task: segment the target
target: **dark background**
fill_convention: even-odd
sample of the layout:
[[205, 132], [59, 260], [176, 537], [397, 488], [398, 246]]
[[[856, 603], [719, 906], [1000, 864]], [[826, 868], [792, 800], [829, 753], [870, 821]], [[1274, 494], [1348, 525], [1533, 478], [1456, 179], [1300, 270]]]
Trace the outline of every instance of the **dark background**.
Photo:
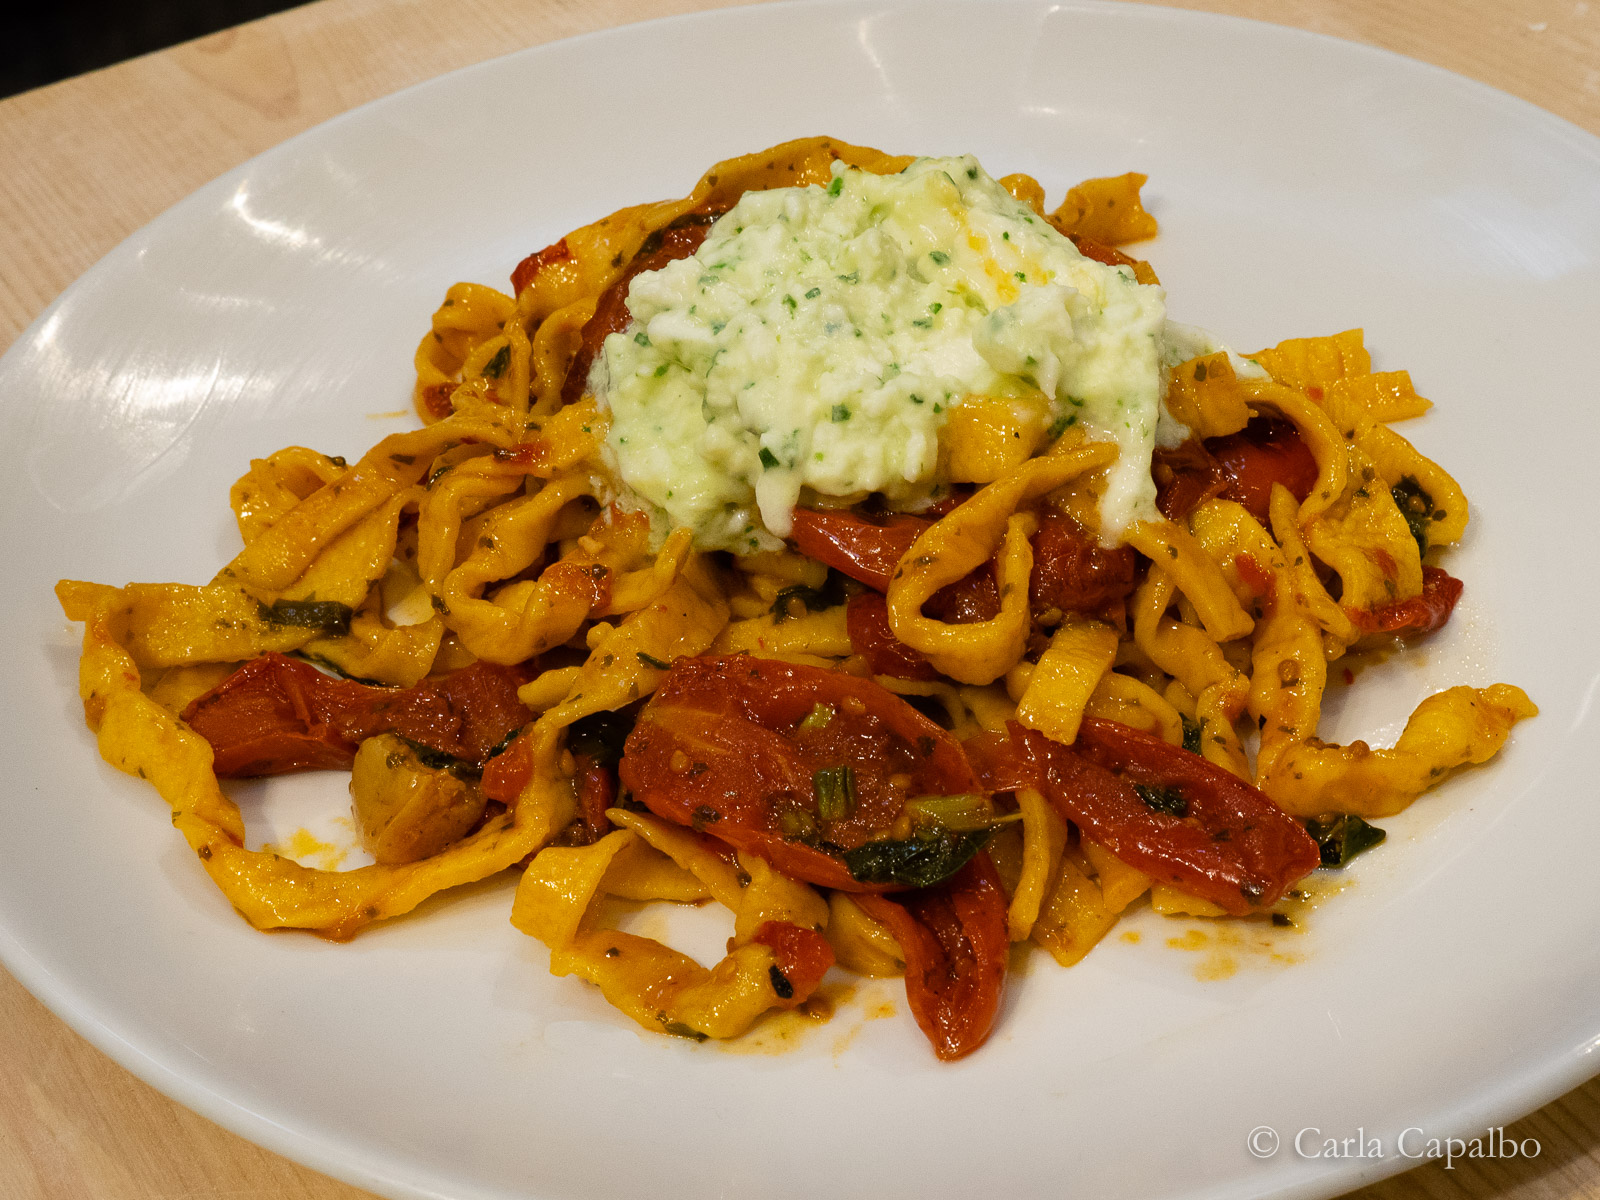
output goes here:
[[6, 0], [0, 20], [0, 97], [8, 96], [296, 6], [300, 0], [122, 0]]

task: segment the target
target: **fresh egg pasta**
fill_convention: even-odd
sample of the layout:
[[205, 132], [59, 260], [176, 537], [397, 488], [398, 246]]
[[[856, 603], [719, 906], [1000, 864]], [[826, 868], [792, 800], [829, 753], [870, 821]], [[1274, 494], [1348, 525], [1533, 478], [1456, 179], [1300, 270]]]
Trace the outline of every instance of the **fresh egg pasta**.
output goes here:
[[[772, 1009], [817, 1008], [828, 971], [904, 976], [909, 1008], [940, 1059], [977, 1050], [994, 1025], [1014, 944], [1032, 942], [1069, 967], [1134, 908], [1244, 920], [1279, 917], [1300, 881], [1382, 841], [1375, 826], [1459, 769], [1491, 759], [1535, 705], [1513, 684], [1464, 682], [1423, 700], [1393, 748], [1318, 739], [1329, 674], [1354, 649], [1427, 637], [1446, 624], [1464, 587], [1439, 562], [1466, 529], [1468, 502], [1453, 478], [1389, 426], [1430, 409], [1405, 372], [1374, 372], [1359, 330], [1293, 340], [1247, 355], [1171, 317], [1154, 269], [1117, 248], [1155, 235], [1135, 174], [1083, 182], [1052, 212], [1031, 177], [992, 178], [974, 158], [908, 158], [815, 137], [716, 164], [684, 199], [635, 205], [573, 232], [516, 265], [507, 293], [476, 282], [449, 287], [415, 353], [417, 430], [387, 437], [355, 462], [296, 446], [251, 463], [230, 494], [243, 548], [209, 583], [57, 586], [66, 616], [84, 624], [81, 699], [105, 760], [155, 786], [205, 871], [249, 923], [345, 939], [450, 887], [519, 869], [512, 923], [549, 948], [552, 972], [585, 980], [643, 1028], [696, 1040], [740, 1036]], [[221, 779], [342, 768], [370, 866], [328, 872], [245, 846], [244, 822]], [[711, 966], [615, 925], [620, 905], [720, 903], [735, 915], [727, 956]]]

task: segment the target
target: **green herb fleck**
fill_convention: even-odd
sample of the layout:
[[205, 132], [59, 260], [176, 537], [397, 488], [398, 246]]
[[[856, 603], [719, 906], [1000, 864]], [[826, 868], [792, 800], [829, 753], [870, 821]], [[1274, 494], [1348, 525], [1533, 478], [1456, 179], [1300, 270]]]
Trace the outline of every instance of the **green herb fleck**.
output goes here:
[[797, 732], [817, 732], [827, 727], [835, 715], [835, 709], [830, 705], [818, 701], [812, 708], [806, 717], [802, 719], [797, 728]]
[[767, 469], [776, 469], [780, 464], [779, 460], [767, 447], [761, 447], [759, 454], [759, 458], [763, 467]]
[[667, 662], [641, 651], [636, 653], [639, 660], [646, 665], [658, 670], [670, 670], [671, 663]]
[[1428, 531], [1435, 514], [1433, 499], [1414, 476], [1405, 475], [1391, 489], [1391, 495], [1419, 549], [1419, 554], [1426, 554], [1429, 543]]
[[843, 765], [818, 769], [813, 773], [812, 784], [818, 815], [825, 821], [836, 821], [848, 818], [854, 810], [856, 802], [855, 774], [852, 766]]
[[1188, 801], [1178, 788], [1169, 786], [1156, 786], [1133, 784], [1134, 789], [1146, 806], [1153, 811], [1181, 818], [1188, 816]]
[[288, 600], [280, 599], [270, 605], [258, 604], [258, 618], [266, 624], [277, 627], [289, 626], [315, 629], [328, 633], [343, 635], [348, 634], [352, 612], [349, 606], [335, 601], [301, 600]]
[[1331, 868], [1342, 867], [1357, 855], [1380, 844], [1386, 837], [1385, 831], [1352, 814], [1326, 814], [1304, 821], [1307, 831], [1319, 845], [1321, 866]]
[[930, 251], [929, 256], [936, 265], [947, 265], [950, 260], [949, 254], [943, 251], [938, 250]]
[[482, 377], [492, 379], [499, 379], [509, 366], [510, 354], [510, 345], [503, 345], [484, 365], [480, 372]]
[[945, 832], [922, 838], [869, 842], [839, 855], [853, 879], [861, 883], [879, 884], [896, 883], [914, 887], [932, 886], [956, 873], [985, 845], [994, 832], [991, 828], [964, 832]]

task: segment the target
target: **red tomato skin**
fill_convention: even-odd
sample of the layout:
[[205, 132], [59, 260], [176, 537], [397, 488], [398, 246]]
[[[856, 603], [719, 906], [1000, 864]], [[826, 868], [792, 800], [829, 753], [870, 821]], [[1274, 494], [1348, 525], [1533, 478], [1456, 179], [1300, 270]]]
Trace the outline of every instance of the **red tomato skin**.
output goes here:
[[[821, 766], [853, 765], [859, 790], [854, 824], [830, 825], [829, 838], [850, 837], [855, 845], [890, 825], [910, 795], [974, 792], [977, 783], [960, 747], [945, 730], [873, 681], [808, 666], [734, 656], [678, 659], [629, 736], [619, 770], [622, 783], [657, 816], [705, 832], [736, 848], [760, 855], [782, 871], [807, 882], [854, 892], [892, 887], [854, 881], [840, 859], [804, 841], [784, 837], [779, 818], [787, 810], [812, 807], [813, 772]], [[818, 751], [797, 741], [798, 725], [819, 704], [832, 706], [829, 749]], [[907, 779], [899, 792], [883, 782], [895, 768], [886, 755], [896, 755]]]
[[1191, 437], [1173, 450], [1156, 449], [1152, 457], [1152, 475], [1157, 485], [1157, 508], [1170, 520], [1181, 523], [1195, 507], [1220, 494], [1228, 485], [1230, 478], [1222, 466], [1199, 439]]
[[499, 754], [489, 759], [484, 767], [481, 782], [481, 789], [487, 798], [509, 805], [519, 797], [532, 775], [532, 757], [530, 736], [525, 732], [520, 734]]
[[865, 658], [873, 674], [909, 680], [931, 681], [940, 678], [939, 673], [924, 655], [896, 640], [889, 624], [886, 601], [882, 595], [874, 591], [865, 591], [852, 598], [847, 609], [847, 630], [853, 648]]
[[1420, 595], [1369, 611], [1345, 608], [1346, 615], [1365, 633], [1382, 633], [1400, 636], [1428, 634], [1437, 631], [1447, 623], [1464, 590], [1464, 583], [1440, 568], [1423, 565], [1423, 590]]
[[186, 708], [181, 718], [213, 746], [215, 770], [220, 777], [257, 776], [312, 769], [349, 769], [360, 741], [389, 731], [469, 763], [482, 763], [509, 732], [532, 717], [516, 698], [516, 689], [529, 672], [479, 663], [408, 689], [379, 687], [328, 676], [309, 664], [274, 652], [249, 661]]
[[628, 289], [635, 277], [643, 272], [659, 270], [669, 263], [692, 255], [705, 240], [713, 218], [712, 214], [692, 214], [687, 218], [661, 231], [657, 243], [651, 250], [638, 252], [619, 277], [598, 297], [595, 310], [580, 332], [580, 347], [569, 369], [562, 388], [562, 403], [574, 403], [582, 397], [591, 368], [607, 336], [624, 331], [633, 320], [626, 303]]
[[[1067, 515], [1047, 513], [1033, 540], [1035, 565], [1031, 583], [1032, 605], [1036, 612], [1051, 608], [1094, 613], [1132, 593], [1138, 558], [1128, 547], [1106, 550]], [[876, 522], [848, 511], [795, 509], [791, 537], [799, 551], [880, 592], [886, 592], [899, 563], [916, 539], [935, 523], [924, 516], [895, 515]], [[1000, 612], [1000, 599], [992, 568], [987, 564], [932, 596], [923, 610], [930, 617], [953, 625], [991, 620]]]
[[1030, 581], [1030, 606], [1036, 614], [1051, 608], [1095, 614], [1132, 593], [1137, 581], [1138, 555], [1129, 547], [1103, 548], [1092, 534], [1071, 517], [1059, 512], [1046, 512], [1032, 540], [1034, 564]]
[[874, 522], [847, 510], [817, 510], [797, 508], [793, 511], [791, 537], [800, 552], [880, 592], [886, 592], [899, 561], [919, 536], [934, 524], [932, 520], [912, 515], [896, 515]]
[[510, 279], [513, 295], [517, 295], [525, 288], [546, 268], [564, 262], [571, 261], [572, 255], [564, 237], [557, 242], [550, 245], [525, 257], [512, 272]]
[[863, 895], [856, 898], [868, 915], [885, 925], [901, 946], [906, 961], [905, 982], [909, 1007], [940, 1060], [952, 1061], [970, 1054], [984, 1043], [991, 1032], [1000, 1007], [1010, 946], [1006, 920], [1006, 898], [988, 852], [981, 852], [952, 877], [938, 886], [900, 895], [892, 900], [882, 895]]
[[[1197, 755], [1120, 723], [1085, 717], [1076, 742], [1070, 748], [1013, 723], [1011, 737], [1034, 774], [1034, 783], [1063, 817], [1074, 823], [1087, 837], [1156, 880], [1208, 900], [1235, 916], [1269, 909], [1293, 883], [1320, 865], [1320, 849], [1301, 824], [1253, 787]], [[1134, 785], [1178, 789], [1189, 804], [1185, 817], [1153, 810], [1137, 793]]]
[[1317, 464], [1294, 425], [1286, 421], [1255, 417], [1239, 433], [1206, 440], [1205, 446], [1229, 480], [1219, 495], [1241, 504], [1263, 523], [1269, 521], [1269, 504], [1272, 485], [1280, 482], [1299, 500], [1303, 501], [1314, 487], [1318, 474]]
[[577, 787], [579, 824], [587, 844], [595, 843], [612, 830], [607, 810], [615, 805], [617, 785], [614, 769], [602, 765], [590, 754], [575, 755], [575, 774]]
[[834, 965], [835, 957], [831, 944], [820, 933], [784, 921], [768, 920], [760, 926], [752, 940], [773, 949], [777, 960], [777, 966], [792, 990], [792, 996], [779, 998], [781, 1007], [794, 1008], [805, 1002], [820, 984], [828, 969]]

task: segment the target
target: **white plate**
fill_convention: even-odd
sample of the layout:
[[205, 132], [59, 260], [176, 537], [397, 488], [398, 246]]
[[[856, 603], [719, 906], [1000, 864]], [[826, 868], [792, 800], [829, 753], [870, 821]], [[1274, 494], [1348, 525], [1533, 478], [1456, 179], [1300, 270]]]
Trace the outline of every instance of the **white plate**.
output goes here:
[[[1532, 1109], [1600, 1068], [1600, 897], [1591, 883], [1599, 834], [1592, 454], [1600, 439], [1590, 345], [1600, 322], [1600, 142], [1532, 107], [1460, 78], [1376, 51], [1265, 25], [1127, 5], [891, 2], [769, 6], [624, 29], [521, 53], [414, 88], [307, 133], [214, 182], [128, 240], [52, 305], [0, 363], [0, 437], [18, 474], [0, 517], [8, 632], [0, 665], [9, 756], [0, 814], [0, 958], [49, 1006], [129, 1069], [226, 1127], [333, 1174], [396, 1197], [813, 1196], [1324, 1196], [1397, 1168], [1400, 1131], [1455, 1135]], [[1420, 694], [1456, 682], [1517, 681], [1544, 707], [1496, 764], [1453, 780], [1390, 825], [1391, 840], [1299, 937], [1279, 943], [1306, 960], [1288, 968], [1241, 949], [1231, 978], [1198, 981], [1207, 956], [1167, 948], [1174, 927], [1147, 913], [1072, 972], [1041, 961], [1014, 982], [995, 1038], [957, 1066], [937, 1065], [907, 1015], [867, 1022], [858, 1004], [783, 1055], [739, 1054], [639, 1033], [585, 985], [548, 976], [546, 952], [508, 926], [509, 881], [486, 884], [344, 945], [250, 931], [203, 876], [149, 790], [98, 762], [74, 693], [75, 638], [49, 594], [56, 577], [203, 581], [234, 549], [225, 491], [253, 455], [296, 442], [351, 456], [405, 424], [413, 345], [449, 282], [502, 279], [522, 254], [619, 205], [681, 193], [717, 158], [820, 131], [898, 151], [977, 152], [993, 172], [1031, 171], [1053, 195], [1083, 176], [1141, 169], [1165, 233], [1148, 247], [1178, 314], [1243, 347], [1363, 324], [1382, 368], [1406, 367], [1439, 408], [1405, 432], [1459, 475], [1476, 507], [1472, 532], [1447, 564], [1468, 583], [1456, 621], [1408, 664], [1375, 673], [1363, 704], [1331, 715], [1325, 734], [1391, 737]], [[1304, 1128], [1380, 1139], [1384, 1159], [1300, 1159], [1289, 1143]], [[1265, 1124], [1284, 1139], [1275, 1158], [1252, 1158], [1245, 1138]]]

